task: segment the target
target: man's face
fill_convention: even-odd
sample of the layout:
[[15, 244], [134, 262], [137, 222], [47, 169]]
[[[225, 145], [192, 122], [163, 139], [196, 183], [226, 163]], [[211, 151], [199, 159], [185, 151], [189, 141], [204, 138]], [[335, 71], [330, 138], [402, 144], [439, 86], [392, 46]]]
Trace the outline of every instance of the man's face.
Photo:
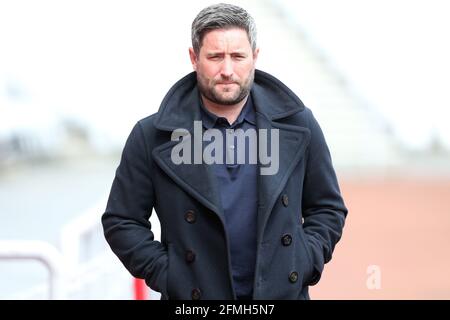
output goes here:
[[233, 105], [243, 100], [249, 94], [254, 78], [255, 64], [259, 49], [257, 49], [253, 53], [246, 31], [238, 28], [222, 29], [209, 31], [204, 37], [202, 43], [199, 54], [197, 56], [191, 47], [189, 50], [191, 61], [196, 72], [198, 84], [200, 91], [208, 100], [221, 105]]

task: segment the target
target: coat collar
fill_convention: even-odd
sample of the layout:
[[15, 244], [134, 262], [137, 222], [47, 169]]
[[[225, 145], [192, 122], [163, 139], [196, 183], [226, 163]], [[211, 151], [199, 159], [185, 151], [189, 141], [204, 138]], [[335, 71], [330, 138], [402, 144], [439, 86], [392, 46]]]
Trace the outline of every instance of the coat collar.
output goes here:
[[[279, 129], [279, 168], [277, 173], [272, 175], [258, 175], [258, 208], [257, 235], [258, 243], [262, 241], [264, 229], [275, 203], [286, 186], [287, 181], [297, 165], [303, 158], [310, 139], [310, 133], [309, 129], [295, 125], [283, 123], [282, 119], [292, 116], [304, 110], [304, 105], [295, 94], [276, 78], [260, 70], [256, 70], [254, 83], [251, 93], [256, 114], [257, 129]], [[161, 168], [167, 174], [186, 192], [217, 215], [225, 226], [225, 219], [221, 205], [221, 197], [212, 168], [205, 164], [174, 164], [171, 158], [171, 148], [179, 142], [169, 141], [153, 149], [152, 154], [155, 161]], [[155, 121], [156, 128], [165, 131], [172, 131], [179, 128], [183, 128], [193, 132], [193, 124], [195, 120], [201, 120], [198, 91], [196, 84], [196, 73], [194, 72], [184, 77], [173, 86], [164, 98]]]
[[[192, 129], [193, 123], [201, 120], [200, 105], [200, 100], [197, 87], [197, 77], [196, 72], [191, 72], [176, 83], [169, 91], [164, 98], [160, 106], [155, 121], [156, 128], [166, 131], [172, 131], [178, 128]], [[280, 81], [271, 75], [260, 70], [255, 70], [255, 79], [251, 92], [256, 112], [261, 114], [268, 119], [275, 120], [287, 117], [303, 110], [304, 106], [301, 100], [288, 88]]]

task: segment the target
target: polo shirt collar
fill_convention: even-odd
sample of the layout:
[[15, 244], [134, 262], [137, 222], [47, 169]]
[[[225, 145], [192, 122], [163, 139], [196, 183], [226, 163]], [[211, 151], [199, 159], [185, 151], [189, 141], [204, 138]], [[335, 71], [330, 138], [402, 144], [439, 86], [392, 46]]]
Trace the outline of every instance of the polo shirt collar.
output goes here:
[[246, 121], [254, 125], [256, 124], [256, 118], [251, 96], [250, 93], [246, 102], [239, 115], [235, 122], [230, 126], [226, 118], [218, 116], [211, 112], [204, 106], [203, 101], [199, 92], [200, 110], [201, 108], [202, 120], [203, 126], [207, 129], [214, 128], [220, 121], [224, 121], [226, 124], [226, 126], [231, 128], [245, 121]]

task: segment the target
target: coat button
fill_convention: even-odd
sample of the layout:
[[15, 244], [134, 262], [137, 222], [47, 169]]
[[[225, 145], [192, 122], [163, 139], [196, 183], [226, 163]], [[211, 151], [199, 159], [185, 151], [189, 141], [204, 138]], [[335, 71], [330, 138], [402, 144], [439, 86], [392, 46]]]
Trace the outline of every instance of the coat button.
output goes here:
[[192, 210], [188, 210], [185, 214], [185, 219], [187, 222], [192, 224], [193, 223], [196, 221], [196, 217], [194, 211]]
[[298, 273], [294, 271], [295, 272], [291, 272], [289, 276], [289, 280], [292, 284], [293, 283], [297, 282], [298, 278]]
[[191, 296], [192, 300], [199, 300], [201, 297], [201, 292], [199, 288], [194, 288], [191, 293]]
[[288, 205], [289, 200], [287, 195], [285, 194], [284, 194], [281, 199], [284, 206], [287, 207]]
[[290, 234], [286, 234], [282, 236], [281, 241], [284, 246], [288, 246], [291, 245], [292, 241], [292, 236]]
[[190, 250], [188, 250], [185, 255], [185, 259], [187, 263], [191, 263], [194, 262], [196, 256], [194, 252]]

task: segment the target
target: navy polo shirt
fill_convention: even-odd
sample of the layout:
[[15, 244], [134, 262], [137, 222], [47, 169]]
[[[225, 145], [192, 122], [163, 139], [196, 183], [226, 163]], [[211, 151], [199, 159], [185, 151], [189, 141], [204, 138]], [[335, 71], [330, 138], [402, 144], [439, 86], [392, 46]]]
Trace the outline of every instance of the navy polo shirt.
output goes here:
[[[251, 151], [248, 138], [245, 138], [245, 147], [242, 151], [242, 144], [238, 144], [236, 136], [225, 129], [241, 129], [245, 132], [249, 129], [256, 131], [255, 112], [250, 94], [239, 116], [233, 124], [229, 124], [225, 117], [219, 117], [207, 110], [203, 105], [201, 100], [201, 106], [202, 122], [204, 129], [218, 129], [222, 132], [223, 142], [223, 159], [222, 164], [212, 164], [214, 172], [217, 178], [218, 186], [221, 195], [222, 205], [225, 217], [226, 230], [228, 234], [230, 243], [231, 261], [234, 288], [238, 299], [250, 299], [252, 295], [256, 254], [257, 195], [257, 179], [258, 167], [254, 160], [250, 160], [250, 152], [256, 152], [256, 148]], [[245, 163], [239, 164], [237, 154], [245, 152]], [[226, 136], [228, 134], [235, 139], [228, 138], [228, 146]], [[212, 142], [203, 142], [203, 147]], [[230, 162], [234, 157], [234, 165]]]

